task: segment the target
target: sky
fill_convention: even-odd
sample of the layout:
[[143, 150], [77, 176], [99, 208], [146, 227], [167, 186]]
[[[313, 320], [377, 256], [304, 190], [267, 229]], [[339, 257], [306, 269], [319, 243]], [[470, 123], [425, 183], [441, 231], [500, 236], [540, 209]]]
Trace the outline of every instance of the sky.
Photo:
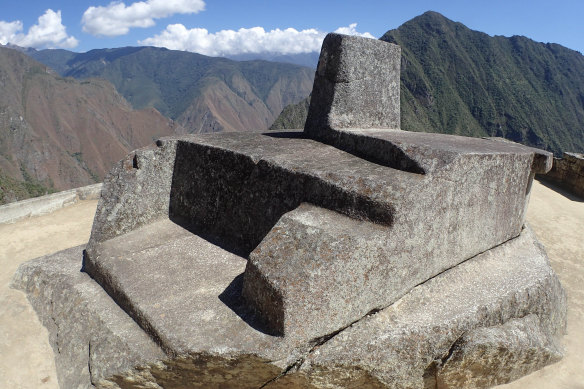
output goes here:
[[148, 45], [191, 51], [214, 56], [224, 56], [265, 52], [287, 54], [294, 54], [318, 51], [326, 33], [332, 31], [378, 38], [388, 31], [429, 10], [435, 11], [474, 30], [482, 31], [490, 35], [522, 35], [540, 42], [554, 42], [584, 54], [584, 0], [449, 0], [293, 0], [125, 0], [112, 2], [107, 0], [0, 0], [0, 43], [40, 49], [49, 48], [62, 48], [83, 53], [92, 49]]

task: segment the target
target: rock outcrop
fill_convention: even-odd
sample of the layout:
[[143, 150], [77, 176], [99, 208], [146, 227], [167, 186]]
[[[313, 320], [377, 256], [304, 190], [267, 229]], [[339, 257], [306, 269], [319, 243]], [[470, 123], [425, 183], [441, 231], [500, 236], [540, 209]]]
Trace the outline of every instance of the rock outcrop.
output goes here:
[[[259, 134], [218, 134], [162, 138], [155, 148], [139, 149], [120, 162], [106, 177], [90, 240], [83, 254], [83, 273], [79, 272], [81, 247], [23, 264], [15, 277], [14, 285], [25, 290], [51, 334], [56, 353], [61, 385], [112, 387], [297, 388], [394, 387], [412, 388], [487, 387], [515, 379], [562, 358], [558, 340], [566, 325], [566, 297], [543, 249], [524, 222], [533, 175], [550, 170], [552, 154], [497, 139], [475, 139], [446, 135], [399, 131], [399, 47], [384, 42], [332, 34], [324, 40], [305, 132]], [[64, 345], [63, 338], [76, 339]]]

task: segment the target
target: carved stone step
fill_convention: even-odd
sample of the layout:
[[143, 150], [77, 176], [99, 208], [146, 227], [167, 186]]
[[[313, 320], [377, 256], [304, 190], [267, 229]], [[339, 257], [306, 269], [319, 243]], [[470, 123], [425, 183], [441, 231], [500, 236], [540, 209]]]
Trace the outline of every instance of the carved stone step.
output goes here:
[[273, 360], [285, 358], [289, 350], [282, 350], [282, 339], [264, 333], [250, 310], [246, 310], [241, 298], [242, 275], [247, 260], [203, 239], [167, 219], [155, 222], [119, 237], [107, 241], [100, 245], [93, 260], [84, 260], [84, 270], [89, 271], [115, 301], [170, 355], [179, 355], [193, 351], [213, 354], [227, 350], [252, 351], [262, 357]]

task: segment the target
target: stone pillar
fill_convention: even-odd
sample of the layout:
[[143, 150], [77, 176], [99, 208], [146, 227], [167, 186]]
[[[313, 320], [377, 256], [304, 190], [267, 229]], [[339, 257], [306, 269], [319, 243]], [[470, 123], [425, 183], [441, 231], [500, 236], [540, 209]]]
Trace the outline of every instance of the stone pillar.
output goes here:
[[324, 40], [315, 77], [310, 107], [304, 131], [312, 138], [318, 139], [327, 138], [327, 129], [358, 128], [379, 128], [400, 129], [400, 70], [401, 48], [396, 45], [373, 39], [330, 33]]

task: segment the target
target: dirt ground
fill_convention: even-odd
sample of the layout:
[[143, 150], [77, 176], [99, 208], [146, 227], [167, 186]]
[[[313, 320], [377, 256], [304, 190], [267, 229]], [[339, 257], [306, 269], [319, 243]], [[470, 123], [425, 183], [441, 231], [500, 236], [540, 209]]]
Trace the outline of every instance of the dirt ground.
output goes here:
[[48, 342], [48, 333], [38, 320], [24, 293], [8, 288], [13, 274], [21, 263], [34, 258], [86, 243], [89, 238], [91, 227], [97, 204], [96, 201], [84, 201], [43, 216], [22, 220], [12, 224], [0, 224], [0, 388], [25, 389], [41, 388], [46, 389], [57, 389], [58, 385], [52, 350]]
[[[82, 202], [47, 215], [0, 226], [0, 388], [58, 388], [52, 351], [49, 345], [47, 332], [41, 325], [23, 293], [9, 288], [10, 279], [20, 263], [39, 256], [82, 244], [87, 242], [97, 201]], [[570, 389], [584, 389], [584, 332], [581, 326], [584, 321], [584, 244], [584, 201], [559, 190], [550, 188], [536, 181], [533, 186], [527, 220], [547, 250], [552, 264], [568, 294], [568, 325], [567, 334], [563, 339], [565, 358], [561, 361], [501, 388]]]

